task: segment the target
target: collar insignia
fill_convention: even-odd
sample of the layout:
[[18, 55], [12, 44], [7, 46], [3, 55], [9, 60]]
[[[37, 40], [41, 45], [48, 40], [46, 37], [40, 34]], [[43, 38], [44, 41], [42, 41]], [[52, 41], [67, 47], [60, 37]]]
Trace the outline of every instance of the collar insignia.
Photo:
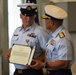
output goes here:
[[64, 33], [63, 32], [59, 32], [59, 37], [61, 38], [65, 37]]

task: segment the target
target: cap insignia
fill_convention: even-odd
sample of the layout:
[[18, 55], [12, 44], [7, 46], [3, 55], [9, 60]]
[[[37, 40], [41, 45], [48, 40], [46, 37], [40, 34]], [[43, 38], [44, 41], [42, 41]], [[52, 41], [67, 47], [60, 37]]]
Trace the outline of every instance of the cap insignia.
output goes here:
[[61, 38], [65, 37], [64, 33], [63, 32], [59, 32], [59, 37]]
[[29, 7], [28, 5], [27, 10], [31, 10], [32, 9], [30, 5]]
[[50, 19], [50, 17], [46, 15], [42, 15], [42, 18], [45, 19]]

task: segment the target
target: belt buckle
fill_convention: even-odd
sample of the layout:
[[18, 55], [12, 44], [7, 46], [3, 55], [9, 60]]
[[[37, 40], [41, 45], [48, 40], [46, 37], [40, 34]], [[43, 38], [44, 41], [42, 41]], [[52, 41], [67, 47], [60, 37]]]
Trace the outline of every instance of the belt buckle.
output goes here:
[[22, 70], [18, 70], [18, 73], [21, 74], [23, 73]]
[[51, 71], [47, 70], [47, 74], [50, 74], [50, 72]]

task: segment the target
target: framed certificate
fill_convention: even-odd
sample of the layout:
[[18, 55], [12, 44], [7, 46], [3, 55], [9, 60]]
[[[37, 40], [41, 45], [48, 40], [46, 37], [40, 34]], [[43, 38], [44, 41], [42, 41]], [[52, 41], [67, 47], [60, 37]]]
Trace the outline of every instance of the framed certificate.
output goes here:
[[12, 48], [9, 61], [12, 63], [14, 63], [24, 65], [30, 65], [34, 54], [35, 48], [34, 46], [32, 50], [31, 48], [27, 46], [16, 45], [15, 44]]

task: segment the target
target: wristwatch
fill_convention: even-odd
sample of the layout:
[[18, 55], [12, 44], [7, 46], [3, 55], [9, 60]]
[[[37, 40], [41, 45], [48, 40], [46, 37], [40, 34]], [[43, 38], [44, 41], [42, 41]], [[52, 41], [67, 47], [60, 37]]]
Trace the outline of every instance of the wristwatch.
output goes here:
[[49, 67], [47, 61], [45, 64], [45, 68], [48, 68]]

